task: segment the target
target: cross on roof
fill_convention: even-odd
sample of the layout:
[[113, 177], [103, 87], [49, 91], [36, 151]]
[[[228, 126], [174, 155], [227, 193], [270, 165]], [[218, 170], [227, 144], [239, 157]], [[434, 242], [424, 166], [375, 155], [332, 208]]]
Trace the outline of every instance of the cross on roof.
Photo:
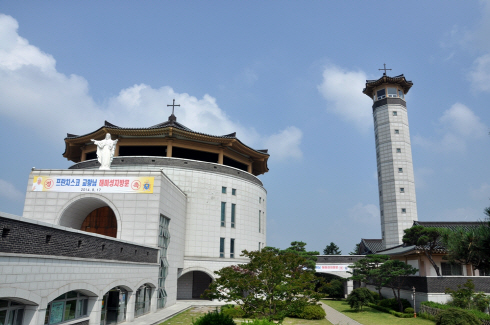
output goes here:
[[180, 107], [180, 104], [178, 105], [175, 104], [175, 99], [173, 99], [173, 104], [169, 105], [166, 106], [169, 106], [167, 107], [172, 106], [172, 115], [174, 115], [174, 109], [176, 106]]
[[384, 68], [382, 69], [377, 69], [380, 70], [384, 70], [384, 71], [383, 75], [386, 76], [386, 72], [387, 70], [391, 70], [393, 69], [388, 69], [386, 68], [386, 64], [384, 64]]

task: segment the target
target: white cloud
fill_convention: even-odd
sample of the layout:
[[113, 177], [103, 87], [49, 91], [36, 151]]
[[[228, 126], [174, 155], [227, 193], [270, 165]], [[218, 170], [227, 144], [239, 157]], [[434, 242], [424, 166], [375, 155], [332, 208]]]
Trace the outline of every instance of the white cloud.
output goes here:
[[[83, 77], [75, 75], [66, 76], [56, 70], [56, 61], [52, 56], [43, 52], [18, 35], [18, 23], [13, 17], [0, 14], [0, 99], [0, 115], [26, 126], [43, 137], [58, 142], [65, 137], [66, 133], [84, 134], [99, 128], [107, 120], [117, 125], [129, 127], [147, 127], [167, 120], [168, 114], [163, 108], [174, 99], [180, 104], [175, 113], [179, 121], [195, 131], [219, 135], [237, 132], [237, 137], [249, 146], [261, 149], [264, 144], [283, 146], [278, 148], [270, 147], [272, 153], [277, 152], [277, 159], [301, 157], [301, 131], [295, 127], [289, 127], [271, 136], [260, 134], [252, 127], [246, 127], [233, 120], [219, 107], [215, 98], [206, 94], [200, 99], [185, 93], [176, 93], [171, 87], [167, 86], [155, 89], [145, 84], [134, 85], [120, 91], [118, 95], [107, 99], [101, 104], [96, 104], [89, 92], [89, 84]], [[245, 75], [251, 83], [257, 78], [253, 71], [246, 70]], [[281, 136], [282, 142], [276, 140]]]
[[365, 224], [376, 224], [380, 222], [380, 214], [378, 206], [373, 204], [369, 204], [363, 205], [362, 203], [358, 203], [348, 210], [347, 214], [348, 218], [357, 223], [357, 222]]
[[486, 92], [490, 92], [490, 54], [486, 54], [479, 57], [474, 61], [473, 65], [469, 74], [469, 78], [471, 82], [472, 88], [474, 90]]
[[355, 125], [361, 132], [366, 132], [372, 128], [372, 121], [371, 100], [364, 94], [360, 91], [365, 87], [365, 82], [367, 78], [366, 74], [362, 71], [348, 71], [333, 65], [326, 67], [323, 73], [323, 83], [317, 87], [319, 91], [327, 101], [327, 110], [337, 115], [344, 120]]
[[478, 116], [469, 108], [463, 104], [460, 103], [456, 103], [449, 109], [445, 111], [439, 120], [439, 132], [442, 136], [438, 139], [428, 139], [421, 136], [413, 136], [413, 143], [431, 150], [443, 152], [464, 152], [468, 141], [482, 138], [487, 134], [488, 128], [483, 124]]
[[272, 135], [265, 140], [266, 147], [270, 149], [271, 159], [276, 159], [276, 158], [280, 160], [288, 158], [294, 158], [298, 159], [302, 157], [302, 153], [300, 147], [302, 136], [301, 130], [293, 126], [289, 126], [284, 130], [276, 134]]
[[23, 193], [18, 190], [10, 183], [4, 180], [0, 179], [0, 197], [4, 197], [10, 200], [20, 201], [19, 200], [23, 199], [24, 195]]

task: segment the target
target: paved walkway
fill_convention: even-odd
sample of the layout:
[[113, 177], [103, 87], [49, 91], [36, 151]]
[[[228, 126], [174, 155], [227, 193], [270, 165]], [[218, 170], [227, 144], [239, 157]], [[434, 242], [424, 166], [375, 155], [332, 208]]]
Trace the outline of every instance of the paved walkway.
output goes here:
[[176, 304], [157, 311], [158, 312], [148, 314], [134, 319], [134, 321], [127, 324], [136, 325], [150, 325], [159, 324], [164, 321], [186, 310], [196, 306], [217, 306], [224, 305], [224, 302], [203, 300], [178, 300]]
[[339, 312], [333, 308], [321, 302], [321, 304], [327, 315], [326, 317], [328, 321], [335, 325], [362, 325], [362, 324], [354, 320]]
[[[153, 313], [138, 317], [132, 322], [127, 324], [136, 325], [157, 325], [174, 316], [184, 311], [193, 307], [206, 306], [220, 306], [225, 304], [224, 302], [201, 300], [178, 300], [176, 304], [173, 305]], [[321, 303], [322, 307], [326, 311], [328, 320], [335, 325], [362, 325], [362, 324], [352, 319], [323, 303]]]

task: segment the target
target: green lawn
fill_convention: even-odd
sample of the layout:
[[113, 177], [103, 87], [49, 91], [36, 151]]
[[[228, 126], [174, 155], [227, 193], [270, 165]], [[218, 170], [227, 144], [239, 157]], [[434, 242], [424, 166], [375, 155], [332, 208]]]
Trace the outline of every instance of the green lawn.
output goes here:
[[[192, 319], [195, 319], [200, 316], [204, 314], [205, 312], [199, 310], [194, 308], [192, 308], [160, 324], [161, 325], [192, 325]], [[306, 320], [290, 318], [286, 318], [283, 323], [283, 325], [334, 325], [325, 319], [321, 320]], [[241, 319], [236, 319], [234, 320], [238, 325], [243, 323], [247, 320]]]
[[412, 325], [434, 325], [434, 322], [419, 317], [417, 318], [399, 318], [387, 313], [385, 313], [369, 307], [364, 307], [362, 312], [357, 312], [350, 308], [346, 301], [328, 300], [322, 300], [322, 302], [326, 304], [340, 312], [364, 325], [402, 325], [407, 324]]

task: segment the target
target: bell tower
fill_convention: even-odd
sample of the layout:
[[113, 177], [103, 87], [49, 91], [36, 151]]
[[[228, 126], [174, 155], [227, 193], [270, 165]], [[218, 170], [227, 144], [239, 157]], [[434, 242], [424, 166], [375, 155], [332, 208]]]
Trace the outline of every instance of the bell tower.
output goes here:
[[386, 67], [382, 77], [376, 80], [367, 80], [363, 93], [373, 99], [373, 111], [377, 166], [381, 226], [383, 246], [389, 248], [401, 244], [403, 236], [403, 230], [411, 227], [414, 220], [417, 220], [417, 210], [410, 136], [406, 102], [405, 96], [413, 85], [412, 81], [407, 81], [403, 74], [393, 77], [386, 76]]

